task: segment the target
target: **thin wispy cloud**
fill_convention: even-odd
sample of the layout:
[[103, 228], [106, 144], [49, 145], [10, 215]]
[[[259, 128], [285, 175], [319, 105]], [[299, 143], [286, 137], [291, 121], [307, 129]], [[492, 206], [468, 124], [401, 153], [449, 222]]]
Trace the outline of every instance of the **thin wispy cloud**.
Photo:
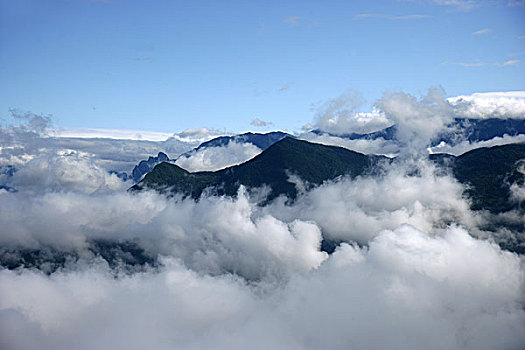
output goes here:
[[521, 35], [523, 36], [519, 36], [518, 39], [525, 40], [525, 35]]
[[259, 119], [260, 118], [256, 118], [252, 120], [251, 125], [253, 125], [259, 127], [265, 127], [271, 125], [273, 125], [273, 123], [264, 121]]
[[485, 62], [481, 61], [467, 62], [461, 62], [463, 61], [455, 62], [450, 62], [446, 61], [442, 63], [442, 65], [446, 65], [459, 66], [468, 68], [473, 67], [493, 66], [502, 67], [513, 66], [517, 65], [522, 61], [515, 59], [511, 59], [513, 60], [509, 60], [502, 62]]
[[497, 65], [501, 67], [510, 66], [514, 66], [520, 63], [520, 60], [514, 59], [513, 60], [509, 60], [499, 64]]
[[133, 61], [140, 62], [149, 62], [153, 60], [153, 58], [151, 57], [136, 57], [132, 58]]
[[282, 92], [286, 91], [290, 89], [290, 85], [288, 84], [283, 85], [280, 89], [279, 87], [279, 90], [277, 91]]
[[508, 6], [512, 7], [521, 6], [525, 6], [525, 0], [509, 0], [507, 3]]
[[509, 7], [525, 6], [525, 0], [509, 0], [505, 1], [501, 0], [497, 1], [468, 0], [431, 0], [431, 2], [438, 5], [447, 6], [453, 7], [460, 10], [468, 11], [481, 6], [492, 5], [506, 6]]
[[283, 23], [287, 25], [292, 27], [294, 26], [298, 26], [300, 21], [300, 18], [297, 16], [292, 16], [285, 18], [283, 21]]
[[366, 13], [362, 13], [364, 14], [359, 14], [354, 17], [359, 18], [378, 18], [392, 20], [407, 20], [422, 19], [431, 17], [428, 15], [420, 14], [398, 15], [386, 14]]
[[488, 28], [483, 28], [485, 29], [481, 29], [473, 32], [472, 34], [475, 35], [483, 35], [488, 34], [492, 32], [492, 30]]
[[463, 10], [470, 10], [481, 5], [481, 2], [477, 0], [432, 0], [432, 2], [438, 5], [445, 6], [455, 7], [456, 9]]
[[481, 67], [487, 65], [485, 62], [450, 62], [446, 61], [441, 64], [443, 65], [449, 65], [465, 67]]

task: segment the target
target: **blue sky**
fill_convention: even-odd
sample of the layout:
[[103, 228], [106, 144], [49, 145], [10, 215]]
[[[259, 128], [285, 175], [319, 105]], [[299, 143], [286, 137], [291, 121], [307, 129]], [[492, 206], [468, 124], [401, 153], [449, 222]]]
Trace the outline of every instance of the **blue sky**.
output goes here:
[[521, 1], [414, 0], [410, 1], [278, 1], [173, 1], [123, 0], [101, 1], [77, 0], [0, 0], [0, 115], [5, 121], [11, 108], [51, 115], [57, 126], [68, 128], [82, 127], [150, 130], [174, 132], [190, 128], [204, 127], [237, 132], [256, 128], [250, 124], [254, 118], [273, 123], [272, 128], [298, 130], [315, 117], [315, 106], [350, 89], [360, 90], [367, 102], [361, 107], [364, 112], [386, 91], [403, 91], [415, 94], [425, 93], [430, 86], [442, 85], [450, 96], [479, 92], [525, 90], [525, 3]]

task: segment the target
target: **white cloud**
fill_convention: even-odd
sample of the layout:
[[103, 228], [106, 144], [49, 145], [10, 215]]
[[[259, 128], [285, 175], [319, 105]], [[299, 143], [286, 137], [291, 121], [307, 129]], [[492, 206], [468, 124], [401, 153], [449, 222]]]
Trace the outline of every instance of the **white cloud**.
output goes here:
[[358, 139], [352, 140], [342, 137], [326, 134], [319, 134], [309, 132], [298, 135], [299, 139], [322, 144], [342, 147], [347, 149], [366, 154], [371, 154], [384, 155], [390, 157], [396, 156], [399, 152], [400, 147], [398, 143], [394, 141], [381, 138], [366, 140], [368, 139]]
[[[13, 165], [20, 168], [29, 161], [36, 157], [51, 157], [72, 151], [81, 154], [85, 158], [89, 158], [94, 165], [107, 171], [116, 171], [129, 173], [138, 162], [160, 152], [164, 152], [173, 158], [196, 147], [201, 143], [224, 133], [206, 128], [194, 129], [172, 134], [129, 130], [90, 129], [74, 130], [60, 130], [52, 127], [50, 117], [43, 116], [31, 113], [11, 110], [11, 118], [18, 123], [0, 128], [0, 165]], [[162, 139], [165, 141], [156, 141], [144, 140], [147, 139]]]
[[358, 18], [378, 18], [392, 20], [407, 20], [422, 19], [431, 17], [428, 15], [418, 14], [400, 15], [384, 14], [366, 13], [362, 13], [364, 14], [359, 14], [355, 16]]
[[481, 61], [467, 62], [450, 62], [446, 61], [441, 64], [443, 65], [449, 65], [465, 67], [467, 68], [474, 67], [494, 66], [501, 67], [513, 66], [517, 65], [522, 61], [515, 59], [511, 60], [509, 60], [502, 62], [494, 62], [490, 63]]
[[251, 125], [257, 126], [260, 127], [265, 127], [273, 124], [274, 123], [264, 121], [259, 119], [260, 118], [254, 118], [251, 123]]
[[525, 6], [525, 0], [508, 0], [507, 3], [508, 6], [512, 7], [521, 6]]
[[348, 91], [343, 94], [333, 99], [327, 100], [317, 108], [315, 125], [322, 131], [337, 135], [341, 135], [355, 133], [364, 134], [383, 129], [393, 124], [380, 110], [375, 109], [371, 112], [358, 112], [357, 110], [363, 102], [363, 98], [361, 94], [355, 91]]
[[351, 347], [355, 349], [387, 348], [419, 349], [423, 348], [472, 349], [519, 348], [525, 339], [522, 330], [525, 313], [520, 306], [523, 301], [523, 273], [519, 258], [486, 241], [473, 240], [463, 229], [452, 228], [437, 236], [431, 237], [409, 226], [403, 226], [393, 231], [383, 231], [366, 249], [344, 244], [317, 269], [305, 275], [297, 275], [288, 283], [274, 285], [270, 282], [251, 285], [232, 275], [208, 276], [191, 271], [174, 259], [166, 258], [160, 271], [114, 278], [103, 264], [86, 265], [77, 270], [65, 270], [49, 276], [30, 270], [0, 272], [0, 323], [2, 327], [2, 342], [11, 349], [34, 348], [45, 349], [68, 348], [83, 349], [123, 347], [127, 348], [184, 349], [214, 348], [219, 349], [310, 349]]
[[451, 105], [444, 99], [445, 91], [440, 88], [431, 88], [426, 95], [419, 98], [419, 99], [409, 94], [401, 93], [395, 93], [385, 94], [377, 103], [378, 107], [383, 111], [388, 119], [393, 121], [396, 126], [396, 138], [406, 147], [402, 148], [402, 153], [411, 154], [422, 151], [439, 133], [447, 130], [447, 126], [453, 121], [453, 111]]
[[509, 92], [499, 92], [477, 93], [470, 95], [464, 95], [448, 98], [448, 101], [454, 106], [455, 112], [458, 116], [470, 118], [510, 118], [521, 119], [525, 118], [525, 92], [521, 91], [513, 91]]
[[467, 11], [472, 9], [481, 5], [481, 1], [477, 0], [430, 0], [433, 2], [438, 5], [455, 7], [456, 9]]
[[492, 32], [492, 30], [488, 28], [483, 28], [485, 29], [481, 29], [473, 32], [472, 34], [475, 35], [484, 35], [488, 34]]
[[173, 133], [159, 132], [154, 131], [132, 130], [106, 129], [92, 128], [73, 128], [69, 129], [60, 129], [54, 130], [53, 134], [57, 137], [80, 138], [106, 138], [115, 139], [134, 140], [157, 141], [164, 141], [173, 136]]
[[[318, 129], [323, 133], [306, 132], [298, 136], [302, 139], [328, 145], [334, 145], [367, 154], [380, 154], [390, 156], [398, 155], [401, 150], [406, 149], [406, 145], [417, 143], [414, 147], [420, 151], [430, 144], [431, 140], [441, 133], [455, 130], [449, 130], [454, 117], [463, 118], [508, 118], [521, 119], [525, 118], [525, 91], [480, 93], [446, 98], [443, 89], [430, 89], [427, 95], [418, 98], [409, 94], [399, 93], [386, 93], [376, 104], [372, 112], [354, 112], [361, 102], [359, 93], [347, 93], [326, 102], [318, 109], [316, 123], [307, 125], [303, 129], [307, 130]], [[477, 147], [485, 147], [522, 141], [522, 135], [515, 137], [505, 135], [491, 140], [474, 143], [460, 140], [453, 146], [444, 143], [431, 149], [434, 152], [440, 151], [458, 155]], [[379, 138], [372, 140], [349, 140], [343, 136], [353, 133], [368, 133], [388, 127], [395, 124], [398, 131], [395, 140]]]
[[15, 188], [20, 191], [29, 191], [33, 193], [41, 191], [79, 191], [85, 193], [92, 193], [98, 191], [109, 191], [122, 190], [128, 188], [132, 184], [124, 182], [116, 176], [99, 167], [86, 156], [74, 151], [71, 151], [51, 156], [51, 155], [38, 156], [32, 159], [13, 175], [13, 177], [8, 179], [7, 184]]
[[263, 151], [251, 143], [245, 143], [229, 142], [226, 146], [218, 147], [205, 147], [181, 156], [176, 160], [175, 164], [191, 172], [200, 171], [214, 171], [242, 163], [254, 157]]
[[501, 137], [495, 137], [489, 140], [476, 142], [470, 142], [466, 140], [457, 143], [453, 145], [450, 145], [444, 142], [437, 145], [429, 148], [430, 153], [445, 153], [455, 155], [457, 156], [467, 152], [474, 149], [484, 147], [490, 147], [514, 143], [525, 142], [525, 134], [522, 134], [514, 136], [510, 136], [506, 134]]
[[298, 26], [300, 21], [300, 17], [296, 16], [292, 16], [285, 18], [283, 21], [283, 23], [289, 26], [294, 27], [294, 26]]
[[486, 66], [487, 64], [487, 63], [479, 61], [471, 62], [451, 62], [445, 61], [447, 62], [443, 62], [442, 65], [454, 65], [464, 67], [479, 67]]
[[[437, 175], [433, 165], [423, 161], [397, 161], [393, 164], [386, 166], [386, 173], [378, 177], [359, 177], [354, 180], [345, 178], [333, 183], [328, 183], [310, 191], [298, 199], [294, 206], [287, 206], [278, 201], [264, 209], [272, 215], [285, 221], [297, 218], [304, 220], [312, 220], [320, 226], [325, 236], [335, 240], [356, 241], [363, 245], [369, 242], [380, 232], [386, 229], [394, 229], [403, 224], [407, 223], [425, 232], [439, 232], [439, 228], [445, 222], [453, 222], [470, 227], [476, 227], [478, 218], [470, 212], [468, 202], [462, 197], [463, 187], [449, 176]], [[413, 175], [414, 169], [418, 169], [419, 175]]]
[[500, 64], [499, 65], [503, 67], [508, 66], [514, 66], [520, 63], [522, 61], [515, 59], [511, 60], [509, 60], [504, 62]]
[[510, 188], [512, 201], [513, 200], [521, 204], [525, 202], [525, 185], [513, 184], [512, 184]]
[[[383, 167], [376, 176], [338, 179], [301, 194], [292, 205], [282, 198], [263, 208], [241, 188], [237, 198], [203, 197], [198, 200], [170, 198], [148, 191], [132, 194], [112, 184], [112, 176], [107, 176], [89, 152], [61, 152], [62, 147], [48, 146], [53, 152], [36, 153], [42, 144], [49, 145], [36, 130], [20, 129], [1, 129], [1, 147], [19, 146], [34, 158], [13, 177], [21, 191], [0, 193], [0, 250], [25, 248], [57, 250], [61, 257], [68, 252], [78, 258], [67, 259], [63, 267], [49, 274], [34, 269], [0, 270], [0, 345], [10, 349], [109, 349], [113, 348], [196, 349], [314, 349], [325, 348], [472, 349], [519, 348], [523, 342], [525, 272], [520, 256], [500, 249], [493, 241], [480, 239], [485, 214], [471, 212], [461, 185], [450, 176], [439, 171], [423, 157], [406, 157]], [[398, 123], [398, 140], [418, 156], [435, 134], [444, 128], [454, 107], [439, 89], [431, 89], [428, 94], [419, 98], [403, 93], [385, 94], [377, 105], [388, 119]], [[131, 273], [119, 266], [111, 268], [103, 258], [87, 248], [93, 239], [134, 242], [160, 264]], [[241, 156], [249, 154], [247, 145], [231, 143], [224, 148], [211, 150], [207, 160], [216, 164], [227, 149]], [[352, 103], [344, 98], [326, 104], [333, 116], [352, 116]], [[329, 256], [319, 250], [322, 236], [345, 241]], [[196, 130], [179, 137], [193, 139], [206, 134], [206, 130]], [[127, 145], [146, 142], [118, 143], [113, 139], [111, 146], [122, 145], [121, 153], [127, 153]], [[509, 98], [509, 93], [495, 93], [481, 98]], [[92, 146], [92, 140], [74, 140]], [[338, 138], [319, 135], [329, 142]], [[519, 185], [512, 190], [520, 195]]]
[[200, 128], [192, 129], [187, 129], [179, 133], [173, 134], [173, 138], [179, 141], [186, 142], [190, 142], [195, 143], [193, 142], [201, 143], [209, 140], [216, 137], [221, 136], [229, 135], [229, 133], [204, 127]]

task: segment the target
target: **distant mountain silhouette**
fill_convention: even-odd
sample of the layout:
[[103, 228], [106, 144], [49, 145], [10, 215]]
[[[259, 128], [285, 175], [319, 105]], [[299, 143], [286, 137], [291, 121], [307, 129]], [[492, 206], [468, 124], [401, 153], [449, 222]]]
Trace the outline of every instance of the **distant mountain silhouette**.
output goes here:
[[149, 173], [156, 165], [160, 163], [170, 161], [169, 157], [163, 152], [159, 152], [157, 157], [149, 157], [148, 160], [143, 160], [137, 165], [133, 168], [131, 177], [135, 182], [139, 182], [145, 174]]

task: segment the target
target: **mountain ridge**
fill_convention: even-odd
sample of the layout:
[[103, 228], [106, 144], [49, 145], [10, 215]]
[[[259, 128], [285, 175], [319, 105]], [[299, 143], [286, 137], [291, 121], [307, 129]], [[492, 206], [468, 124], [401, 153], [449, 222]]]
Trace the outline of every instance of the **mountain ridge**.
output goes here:
[[298, 194], [295, 185], [288, 181], [290, 175], [298, 175], [306, 184], [319, 185], [324, 181], [343, 175], [348, 175], [354, 177], [372, 169], [373, 163], [389, 159], [382, 156], [369, 156], [337, 146], [329, 146], [311, 143], [307, 141], [287, 137], [271, 145], [268, 149], [245, 163], [227, 168], [214, 172], [202, 172], [190, 173], [175, 165], [166, 163], [159, 165], [138, 184], [130, 189], [137, 190], [147, 187], [164, 191], [170, 186], [172, 192], [177, 192], [197, 198], [201, 195], [205, 188], [211, 188], [216, 195], [235, 195], [239, 186], [256, 187], [267, 185], [272, 189], [268, 199], [270, 200], [280, 195], [286, 195], [293, 199]]
[[[138, 184], [132, 187], [132, 191], [149, 188], [172, 193], [178, 193], [198, 199], [207, 188], [211, 194], [235, 196], [240, 184], [252, 189], [266, 185], [272, 189], [268, 201], [280, 195], [285, 195], [292, 199], [296, 198], [297, 192], [295, 184], [290, 181], [290, 175], [297, 175], [309, 187], [316, 185], [343, 175], [354, 176], [373, 173], [378, 162], [392, 160], [384, 156], [368, 155], [335, 146], [327, 146], [287, 137], [275, 143], [259, 155], [244, 163], [213, 172], [199, 172], [191, 173], [173, 164], [161, 163]], [[439, 166], [450, 168], [455, 178], [467, 187], [465, 193], [472, 201], [472, 210], [486, 209], [496, 214], [516, 208], [516, 203], [512, 203], [510, 188], [512, 184], [523, 185], [525, 176], [519, 172], [517, 162], [525, 158], [525, 142], [506, 145], [480, 148], [466, 152], [459, 156], [444, 154], [429, 155], [430, 159], [436, 162]]]

